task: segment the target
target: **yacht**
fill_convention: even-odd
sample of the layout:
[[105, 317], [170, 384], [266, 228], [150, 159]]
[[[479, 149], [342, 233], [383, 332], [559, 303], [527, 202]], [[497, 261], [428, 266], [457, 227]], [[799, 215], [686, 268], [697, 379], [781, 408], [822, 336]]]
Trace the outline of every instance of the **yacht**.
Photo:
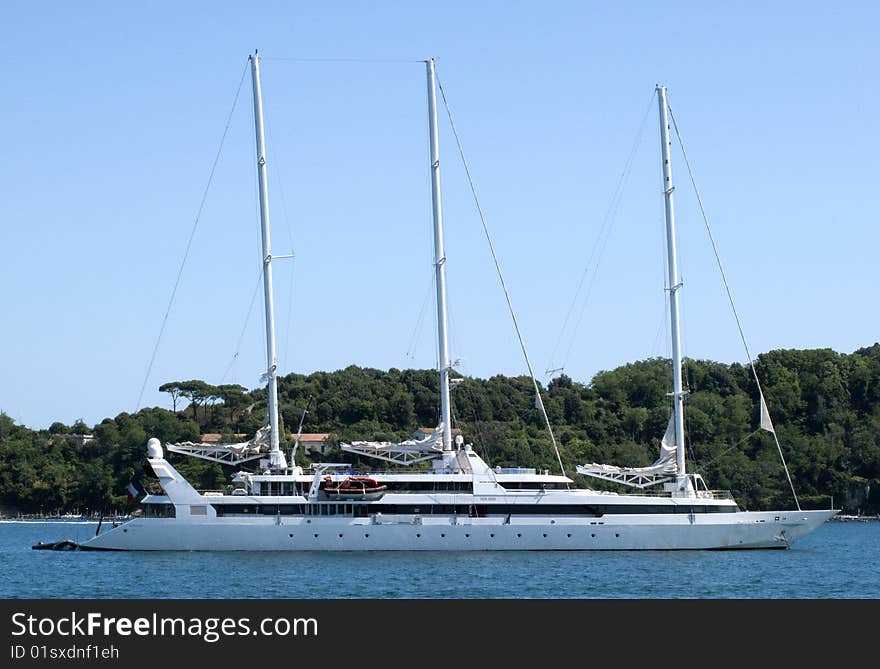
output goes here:
[[[81, 549], [112, 550], [233, 551], [371, 551], [785, 549], [829, 519], [837, 511], [796, 509], [780, 511], [743, 511], [729, 492], [710, 490], [698, 473], [687, 472], [684, 457], [683, 393], [678, 338], [678, 291], [666, 96], [665, 88], [657, 87], [660, 115], [674, 350], [673, 413], [656, 462], [651, 467], [631, 468], [594, 464], [578, 466], [578, 473], [637, 488], [627, 494], [578, 487], [559, 462], [561, 471], [492, 467], [451, 426], [450, 395], [450, 363], [447, 336], [445, 254], [441, 207], [435, 64], [426, 60], [433, 217], [440, 388], [438, 427], [431, 433], [397, 443], [355, 441], [342, 445], [343, 451], [397, 466], [383, 471], [355, 472], [348, 463], [320, 463], [305, 469], [295, 464], [298, 440], [288, 456], [280, 447], [265, 142], [263, 128], [259, 53], [249, 56], [252, 77], [263, 252], [269, 416], [266, 424], [252, 440], [236, 444], [164, 444], [152, 437], [146, 447], [148, 469], [162, 487], [158, 494], [147, 494], [141, 502], [141, 513], [80, 544]], [[256, 471], [239, 470], [228, 492], [197, 491], [165, 457], [165, 450], [235, 466], [256, 462]], [[646, 490], [655, 484], [663, 487], [657, 492]]]

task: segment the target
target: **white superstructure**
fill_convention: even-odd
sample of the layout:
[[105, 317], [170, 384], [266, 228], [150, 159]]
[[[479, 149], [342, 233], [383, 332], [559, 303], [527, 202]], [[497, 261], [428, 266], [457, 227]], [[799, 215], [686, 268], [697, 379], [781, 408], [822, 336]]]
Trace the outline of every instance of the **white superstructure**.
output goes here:
[[259, 473], [238, 472], [232, 493], [196, 491], [165, 458], [162, 444], [151, 438], [147, 447], [147, 462], [165, 494], [145, 496], [141, 514], [80, 544], [83, 549], [124, 550], [594, 550], [787, 548], [833, 515], [834, 510], [742, 512], [728, 492], [708, 490], [700, 475], [685, 473], [683, 400], [677, 339], [678, 307], [671, 174], [666, 127], [665, 89], [659, 88], [669, 259], [670, 301], [675, 356], [674, 411], [656, 464], [642, 469], [589, 464], [578, 468], [581, 473], [639, 487], [663, 484], [663, 492], [623, 494], [575, 488], [571, 478], [530, 469], [490, 467], [461, 437], [452, 438], [449, 404], [449, 359], [446, 330], [445, 259], [441, 213], [434, 63], [427, 60], [430, 145], [441, 387], [439, 428], [430, 436], [398, 443], [356, 442], [343, 445], [343, 450], [397, 464], [429, 463], [429, 468], [420, 471], [352, 472], [347, 464], [322, 463], [307, 472], [286, 459], [279, 447], [271, 287], [271, 259], [258, 57], [252, 56], [265, 277], [267, 333], [267, 370], [271, 440], [264, 433], [227, 451], [191, 444], [168, 445], [169, 450], [232, 464], [260, 458]]
[[336, 471], [339, 465], [318, 466], [312, 474], [269, 473], [240, 476], [241, 494], [198, 493], [164, 458], [159, 442], [151, 439], [149, 463], [166, 494], [143, 499], [144, 514], [98, 535], [81, 546], [85, 548], [124, 550], [581, 550], [785, 548], [832, 516], [832, 511], [742, 512], [727, 493], [706, 490], [699, 476], [691, 476], [687, 492], [670, 491], [661, 496], [625, 495], [572, 488], [568, 477], [522, 469], [492, 469], [467, 445], [441, 455], [426, 473], [375, 473], [368, 476], [387, 487], [378, 499], [333, 499], [322, 490], [323, 481], [351, 476]]

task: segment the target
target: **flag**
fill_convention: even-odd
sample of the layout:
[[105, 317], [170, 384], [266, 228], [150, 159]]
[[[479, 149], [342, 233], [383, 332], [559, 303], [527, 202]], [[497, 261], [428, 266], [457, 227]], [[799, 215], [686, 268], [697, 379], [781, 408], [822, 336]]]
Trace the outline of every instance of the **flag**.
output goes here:
[[762, 392], [760, 398], [760, 428], [775, 434], [771, 419]]
[[139, 482], [134, 478], [132, 478], [129, 483], [127, 488], [128, 494], [128, 503], [130, 504], [134, 502], [140, 495], [142, 491], [139, 486]]

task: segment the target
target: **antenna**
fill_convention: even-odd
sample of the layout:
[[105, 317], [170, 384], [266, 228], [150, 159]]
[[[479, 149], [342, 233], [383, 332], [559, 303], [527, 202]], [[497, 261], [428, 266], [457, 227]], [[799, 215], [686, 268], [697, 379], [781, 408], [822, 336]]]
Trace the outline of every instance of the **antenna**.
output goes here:
[[297, 433], [294, 444], [291, 451], [291, 466], [295, 465], [295, 457], [300, 443], [304, 421], [306, 416], [309, 412], [313, 397], [309, 396], [306, 407], [302, 414], [299, 424]]

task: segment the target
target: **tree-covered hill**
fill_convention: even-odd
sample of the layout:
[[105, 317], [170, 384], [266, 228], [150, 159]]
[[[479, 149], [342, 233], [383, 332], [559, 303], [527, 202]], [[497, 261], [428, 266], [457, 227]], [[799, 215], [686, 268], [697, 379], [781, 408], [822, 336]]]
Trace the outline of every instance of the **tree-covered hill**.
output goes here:
[[[142, 471], [147, 438], [155, 436], [164, 441], [198, 440], [203, 432], [253, 434], [265, 419], [266, 402], [264, 389], [249, 391], [237, 385], [214, 386], [199, 380], [163, 382], [161, 390], [169, 393], [169, 408], [151, 408], [106, 419], [96, 426], [54, 424], [47, 430], [31, 430], [0, 414], [0, 504], [7, 513], [125, 509], [127, 482]], [[847, 512], [878, 513], [880, 501], [880, 343], [845, 355], [829, 350], [778, 350], [759, 355], [756, 366], [777, 434], [803, 508], [828, 507], [832, 499]], [[634, 466], [649, 465], [656, 457], [670, 412], [671, 361], [657, 358], [640, 361], [597, 374], [588, 385], [561, 375], [541, 389], [566, 471], [579, 485], [614, 489], [614, 485], [576, 475], [575, 464], [595, 462]], [[731, 490], [744, 508], [791, 508], [794, 502], [771, 434], [758, 430], [758, 390], [747, 365], [688, 360], [685, 366], [688, 469], [700, 472], [712, 488]], [[340, 371], [288, 375], [278, 380], [286, 445], [306, 412], [303, 431], [335, 433], [337, 442], [355, 439], [389, 440], [409, 437], [417, 426], [435, 426], [438, 413], [438, 376], [434, 370], [376, 370], [352, 366]], [[486, 379], [462, 377], [452, 393], [454, 423], [492, 465], [559, 469], [548, 432], [536, 405], [530, 378], [496, 376]], [[217, 490], [227, 484], [231, 471], [221, 465], [170, 455], [182, 472], [203, 486]], [[335, 461], [352, 459], [342, 451], [324, 457]]]

